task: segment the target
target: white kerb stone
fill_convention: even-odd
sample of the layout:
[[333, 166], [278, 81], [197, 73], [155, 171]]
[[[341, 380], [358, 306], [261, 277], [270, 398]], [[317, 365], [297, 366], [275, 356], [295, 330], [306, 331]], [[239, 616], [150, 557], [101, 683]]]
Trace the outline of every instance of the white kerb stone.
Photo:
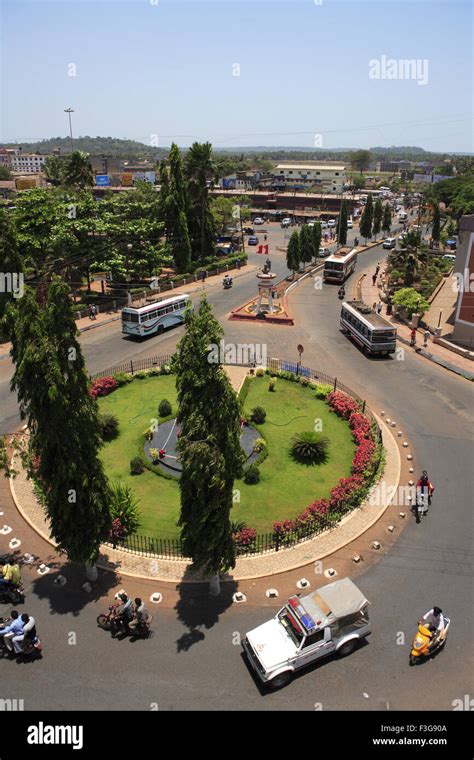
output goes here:
[[43, 575], [47, 574], [50, 570], [50, 568], [46, 565], [43, 563], [41, 563], [37, 571], [39, 573], [37, 574]]
[[309, 588], [310, 584], [310, 582], [305, 578], [300, 578], [302, 579], [298, 580], [296, 584], [297, 588], [302, 589]]
[[275, 598], [279, 595], [277, 590], [272, 588], [268, 589], [267, 589], [265, 593], [267, 598]]
[[247, 601], [247, 597], [241, 592], [235, 592], [233, 595], [232, 599], [234, 603], [239, 604], [237, 603], [242, 603]]
[[337, 571], [333, 568], [330, 568], [324, 571], [324, 573], [325, 577], [332, 578], [330, 577], [334, 577], [337, 575]]
[[161, 603], [161, 602], [163, 598], [161, 593], [159, 592], [154, 592], [150, 597], [150, 602], [156, 604]]
[[21, 541], [17, 538], [13, 538], [9, 543], [9, 548], [12, 549], [16, 549], [21, 545]]
[[376, 541], [373, 541], [371, 545], [373, 549], [378, 550], [381, 548], [380, 542]]

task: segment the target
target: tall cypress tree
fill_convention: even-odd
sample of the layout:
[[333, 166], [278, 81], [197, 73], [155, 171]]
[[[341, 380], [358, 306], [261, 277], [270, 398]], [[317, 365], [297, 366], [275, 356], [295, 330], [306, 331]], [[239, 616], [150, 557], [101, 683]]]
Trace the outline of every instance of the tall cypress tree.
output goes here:
[[0, 211], [0, 274], [3, 286], [0, 290], [0, 337], [5, 340], [9, 339], [11, 327], [11, 321], [6, 316], [6, 312], [9, 305], [15, 306], [22, 294], [23, 288], [23, 270], [21, 257], [18, 250], [16, 235], [8, 212], [3, 207]]
[[433, 216], [432, 233], [431, 238], [432, 236], [433, 241], [438, 241], [439, 243], [440, 237], [440, 213], [439, 204], [436, 202], [433, 207]]
[[338, 220], [338, 231], [337, 240], [341, 245], [345, 245], [347, 241], [347, 225], [348, 215], [347, 200], [344, 199], [341, 204], [340, 212]]
[[286, 255], [286, 261], [288, 269], [294, 274], [298, 269], [300, 264], [300, 245], [299, 234], [297, 230], [294, 230], [292, 234], [288, 243]]
[[381, 199], [377, 198], [374, 208], [373, 217], [373, 227], [372, 231], [376, 240], [381, 228], [383, 213], [383, 209]]
[[167, 241], [170, 245], [175, 265], [179, 272], [187, 272], [191, 257], [191, 248], [187, 220], [187, 197], [180, 153], [177, 145], [173, 142], [169, 155], [169, 183], [165, 183], [165, 196], [163, 202]]
[[217, 168], [213, 159], [211, 143], [199, 143], [195, 142], [186, 154], [184, 166], [187, 179], [188, 204], [189, 208], [188, 222], [192, 249], [192, 256], [194, 260], [201, 259], [215, 255], [216, 231], [215, 220], [210, 208], [210, 200], [208, 183], [213, 182], [217, 175]]
[[319, 251], [321, 246], [322, 232], [321, 222], [316, 222], [311, 229], [312, 233], [313, 253], [313, 257], [316, 258], [319, 256]]
[[19, 303], [12, 338], [12, 358], [15, 368], [10, 388], [17, 392], [21, 416], [29, 423], [31, 453], [38, 457], [38, 473], [45, 496], [45, 505], [52, 536], [72, 562], [95, 562], [101, 542], [107, 538], [111, 522], [110, 515], [111, 494], [98, 453], [101, 443], [97, 402], [90, 396], [88, 388], [89, 381], [77, 336], [69, 287], [57, 278], [50, 286], [44, 307], [40, 307], [32, 291], [27, 292]]
[[366, 242], [372, 235], [373, 208], [372, 195], [369, 194], [362, 216], [360, 224], [360, 234], [364, 237]]
[[189, 311], [185, 318], [186, 332], [178, 346], [175, 363], [178, 398], [178, 421], [181, 427], [178, 445], [183, 473], [179, 482], [181, 498], [180, 522], [184, 554], [192, 558], [194, 566], [206, 576], [212, 576], [217, 585], [210, 589], [218, 592], [218, 574], [235, 566], [235, 546], [232, 539], [230, 518], [234, 479], [242, 476], [243, 455], [240, 443], [240, 416], [237, 398], [221, 365], [218, 349], [224, 334], [222, 328], [214, 317], [209, 303], [203, 297], [197, 313]]
[[387, 202], [384, 207], [383, 217], [382, 222], [382, 229], [387, 236], [390, 231], [392, 223], [392, 215], [390, 207]]
[[313, 243], [312, 239], [311, 228], [306, 224], [304, 224], [301, 229], [299, 237], [300, 261], [304, 263], [310, 263], [313, 257]]

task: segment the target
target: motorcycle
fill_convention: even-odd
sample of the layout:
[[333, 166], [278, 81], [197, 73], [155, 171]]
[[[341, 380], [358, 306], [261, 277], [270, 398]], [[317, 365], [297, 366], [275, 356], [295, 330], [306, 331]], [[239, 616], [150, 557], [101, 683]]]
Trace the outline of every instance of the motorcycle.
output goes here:
[[416, 517], [416, 522], [419, 523], [422, 517], [426, 516], [431, 505], [431, 501], [432, 497], [431, 494], [424, 493], [418, 489], [415, 496], [415, 502], [413, 505], [412, 510]]
[[100, 614], [97, 618], [97, 625], [104, 630], [111, 631], [113, 637], [121, 631], [124, 636], [129, 635], [135, 638], [139, 637], [144, 638], [149, 636], [151, 623], [153, 618], [149, 615], [146, 623], [130, 628], [117, 614], [118, 605], [110, 605], [108, 613]]
[[224, 278], [223, 283], [223, 287], [224, 289], [228, 289], [232, 287], [233, 283], [231, 278]]
[[430, 649], [428, 647], [432, 640], [433, 633], [429, 629], [422, 620], [418, 624], [418, 630], [414, 638], [409, 658], [409, 664], [412, 666], [426, 659], [438, 651], [445, 645], [451, 619], [444, 615], [445, 626], [438, 636], [435, 646]]
[[5, 587], [0, 588], [0, 601], [14, 604], [15, 606], [25, 601], [25, 594], [23, 586], [21, 585]]
[[[28, 657], [32, 659], [38, 659], [42, 657], [43, 646], [39, 637], [36, 635], [32, 638], [24, 638], [21, 644], [21, 653], [16, 653], [16, 656], [21, 656]], [[0, 648], [1, 656], [11, 655], [12, 654], [5, 644], [5, 638], [2, 634], [0, 637]], [[5, 618], [7, 619], [0, 618], [0, 626], [5, 627], [11, 622], [11, 618]]]
[[338, 292], [338, 297], [341, 301], [342, 300], [345, 298], [345, 291], [342, 287]]

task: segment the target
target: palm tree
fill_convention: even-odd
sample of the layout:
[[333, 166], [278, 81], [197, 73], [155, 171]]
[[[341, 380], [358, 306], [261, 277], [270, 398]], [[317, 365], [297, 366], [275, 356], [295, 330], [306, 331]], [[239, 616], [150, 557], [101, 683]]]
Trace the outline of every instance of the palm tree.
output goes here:
[[421, 242], [419, 233], [409, 231], [406, 235], [404, 243], [404, 247], [390, 255], [389, 260], [392, 269], [399, 269], [404, 272], [404, 282], [405, 286], [411, 286], [417, 272], [427, 261], [427, 255], [425, 251], [419, 251], [420, 242]]
[[93, 171], [89, 159], [89, 154], [81, 151], [74, 151], [64, 162], [64, 184], [67, 186], [82, 189], [92, 186], [94, 181]]
[[203, 143], [194, 142], [185, 157], [185, 173], [188, 179], [188, 193], [190, 208], [190, 228], [198, 233], [200, 244], [200, 258], [204, 260], [206, 253], [211, 256], [214, 252], [215, 236], [215, 228], [214, 221], [209, 204], [209, 186], [213, 185], [217, 178], [217, 168], [212, 156], [212, 146], [209, 142]]
[[47, 157], [43, 165], [43, 170], [48, 182], [55, 186], [59, 186], [62, 182], [63, 178], [64, 160], [55, 155], [52, 155]]

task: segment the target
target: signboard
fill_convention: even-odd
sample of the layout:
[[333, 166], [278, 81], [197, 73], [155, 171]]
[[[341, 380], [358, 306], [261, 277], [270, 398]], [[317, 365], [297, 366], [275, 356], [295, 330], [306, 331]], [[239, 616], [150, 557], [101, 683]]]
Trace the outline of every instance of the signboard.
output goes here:
[[121, 182], [122, 186], [126, 186], [129, 187], [133, 185], [133, 174], [131, 173], [122, 173], [121, 180]]
[[96, 181], [96, 186], [101, 187], [106, 187], [110, 186], [110, 179], [109, 175], [105, 174], [101, 175], [96, 175], [95, 179]]

